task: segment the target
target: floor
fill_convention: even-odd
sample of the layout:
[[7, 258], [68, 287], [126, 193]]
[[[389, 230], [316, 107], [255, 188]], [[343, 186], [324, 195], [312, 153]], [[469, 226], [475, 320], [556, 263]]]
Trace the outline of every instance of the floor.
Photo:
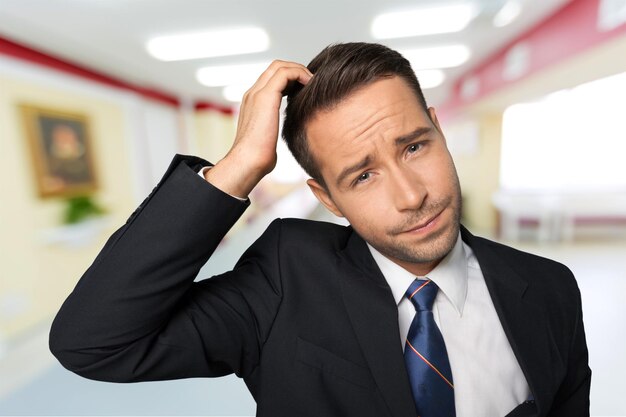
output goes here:
[[[194, 379], [134, 384], [119, 384], [90, 381], [77, 376], [62, 368], [50, 354], [47, 347], [48, 322], [43, 324], [0, 356], [0, 415], [169, 415], [250, 416], [255, 414], [255, 404], [242, 381], [233, 376], [214, 379]], [[611, 240], [601, 241], [577, 241], [567, 244], [522, 242], [511, 244], [518, 248], [560, 261], [569, 266], [576, 275], [583, 298], [584, 318], [593, 376], [591, 416], [626, 416], [626, 385], [623, 378], [626, 373], [626, 263], [626, 240]], [[258, 235], [258, 230], [252, 230], [246, 235], [228, 241], [232, 245], [243, 248]], [[228, 247], [219, 249], [234, 254], [241, 251]], [[220, 265], [214, 265], [204, 271], [204, 276]]]

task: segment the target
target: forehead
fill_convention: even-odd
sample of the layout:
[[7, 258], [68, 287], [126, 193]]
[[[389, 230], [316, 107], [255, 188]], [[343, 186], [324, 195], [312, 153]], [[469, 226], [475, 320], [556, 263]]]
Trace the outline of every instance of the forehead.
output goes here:
[[420, 127], [432, 126], [431, 122], [411, 88], [399, 76], [379, 80], [359, 89], [331, 109], [319, 112], [307, 124], [306, 129], [309, 148], [322, 172], [339, 169], [348, 160], [356, 159], [374, 148], [386, 145], [392, 145], [395, 138], [409, 133]]

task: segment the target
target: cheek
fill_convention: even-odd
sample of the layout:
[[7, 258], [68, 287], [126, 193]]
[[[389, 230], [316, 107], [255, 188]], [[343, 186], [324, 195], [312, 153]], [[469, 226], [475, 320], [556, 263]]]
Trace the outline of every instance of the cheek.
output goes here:
[[338, 206], [348, 221], [355, 227], [363, 231], [370, 230], [384, 229], [385, 222], [388, 218], [390, 212], [388, 204], [388, 196], [384, 194], [384, 189], [378, 190], [373, 189], [356, 195], [350, 196], [350, 198], [343, 199]]
[[419, 168], [420, 176], [427, 185], [429, 192], [439, 195], [454, 192], [456, 180], [456, 170], [453, 162], [450, 156], [446, 153], [443, 153], [432, 159], [426, 165], [422, 164]]

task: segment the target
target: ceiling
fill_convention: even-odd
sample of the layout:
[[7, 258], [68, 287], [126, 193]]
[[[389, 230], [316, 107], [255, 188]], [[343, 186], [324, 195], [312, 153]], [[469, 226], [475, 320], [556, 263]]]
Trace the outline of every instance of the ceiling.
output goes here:
[[[449, 2], [445, 0], [342, 0], [264, 0], [1, 0], [0, 5], [0, 36], [7, 38], [102, 73], [145, 87], [155, 88], [184, 100], [204, 100], [227, 105], [220, 88], [205, 87], [196, 82], [195, 71], [202, 66], [268, 61], [276, 58], [307, 63], [326, 45], [337, 42], [354, 41], [374, 41], [369, 30], [373, 18], [381, 13]], [[425, 91], [429, 104], [441, 103], [454, 80], [531, 27], [550, 15], [570, 0], [523, 0], [522, 14], [510, 25], [499, 28], [493, 27], [492, 20], [506, 0], [473, 0], [480, 8], [480, 13], [462, 32], [378, 41], [394, 48], [402, 49], [463, 43], [471, 48], [472, 56], [463, 66], [445, 70], [446, 80], [444, 85]], [[264, 52], [236, 56], [169, 62], [161, 62], [147, 54], [145, 42], [155, 36], [233, 26], [259, 26], [265, 28], [270, 37], [270, 49]]]

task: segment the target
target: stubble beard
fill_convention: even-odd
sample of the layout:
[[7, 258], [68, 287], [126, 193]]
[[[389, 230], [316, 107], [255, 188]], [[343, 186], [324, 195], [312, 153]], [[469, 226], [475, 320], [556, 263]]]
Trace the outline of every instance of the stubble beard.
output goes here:
[[[400, 225], [387, 232], [383, 238], [370, 237], [367, 241], [381, 253], [387, 257], [409, 263], [430, 263], [440, 260], [450, 252], [456, 243], [459, 232], [462, 207], [460, 186], [458, 179], [455, 174], [455, 192], [452, 196], [428, 203], [426, 206], [415, 212]], [[430, 219], [444, 210], [448, 207], [452, 209], [452, 221], [449, 226], [429, 235], [426, 241], [418, 243], [407, 242], [397, 238], [399, 234], [421, 221]]]

